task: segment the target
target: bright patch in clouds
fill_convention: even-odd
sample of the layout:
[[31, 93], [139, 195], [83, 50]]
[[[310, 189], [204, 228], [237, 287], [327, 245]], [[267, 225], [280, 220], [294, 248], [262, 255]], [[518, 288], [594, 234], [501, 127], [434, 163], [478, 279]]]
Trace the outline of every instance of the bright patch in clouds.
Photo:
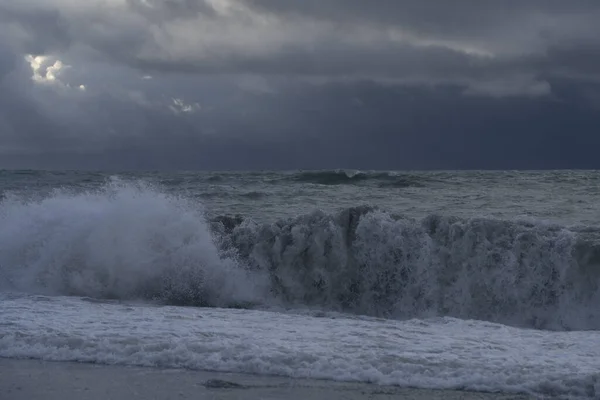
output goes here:
[[[54, 85], [68, 88], [72, 88], [70, 84], [64, 82], [60, 79], [63, 72], [71, 67], [70, 65], [66, 65], [59, 59], [51, 56], [41, 55], [34, 56], [34, 55], [29, 54], [25, 56], [25, 60], [29, 63], [32, 73], [31, 79], [35, 82], [41, 84]], [[81, 91], [85, 91], [87, 87], [83, 84], [78, 84], [75, 88]]]
[[57, 59], [53, 60], [51, 57], [40, 55], [36, 56], [28, 55], [24, 58], [30, 64], [32, 71], [32, 79], [39, 83], [53, 83], [58, 81], [58, 77], [63, 69], [70, 67], [69, 65], [64, 65], [62, 61]]

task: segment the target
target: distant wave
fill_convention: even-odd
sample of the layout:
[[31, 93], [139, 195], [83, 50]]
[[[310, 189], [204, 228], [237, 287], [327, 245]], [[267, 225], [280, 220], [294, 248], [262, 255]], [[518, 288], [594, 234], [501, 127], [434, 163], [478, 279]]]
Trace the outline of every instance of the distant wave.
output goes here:
[[333, 185], [354, 184], [372, 182], [381, 187], [422, 187], [431, 179], [416, 175], [408, 174], [402, 174], [390, 172], [369, 172], [357, 171], [335, 170], [325, 170], [323, 171], [306, 171], [295, 173], [286, 178], [289, 181], [304, 183], [309, 183], [325, 185]]
[[350, 208], [335, 214], [315, 212], [270, 224], [257, 224], [240, 217], [222, 216], [207, 222], [199, 205], [187, 199], [165, 194], [145, 184], [114, 181], [99, 190], [76, 194], [58, 191], [37, 202], [10, 195], [0, 202], [0, 288], [49, 294], [76, 295], [98, 298], [159, 300], [169, 304], [232, 307], [266, 307], [276, 305], [308, 307], [401, 319], [436, 315], [485, 320], [520, 326], [560, 330], [600, 328], [600, 231], [596, 226], [576, 231], [554, 225], [482, 218], [469, 219], [432, 215], [422, 220], [414, 220], [369, 207]]
[[261, 191], [248, 191], [250, 192], [246, 192], [239, 194], [240, 197], [248, 199], [253, 200], [264, 198], [269, 196], [269, 194]]
[[269, 196], [269, 193], [261, 191], [252, 191], [237, 193], [233, 193], [221, 190], [216, 190], [214, 191], [205, 191], [198, 194], [197, 197], [204, 199], [222, 198], [225, 197], [229, 198], [236, 197], [247, 200], [257, 200], [265, 198]]
[[223, 176], [214, 174], [205, 179], [209, 182], [220, 182], [224, 180], [224, 178]]

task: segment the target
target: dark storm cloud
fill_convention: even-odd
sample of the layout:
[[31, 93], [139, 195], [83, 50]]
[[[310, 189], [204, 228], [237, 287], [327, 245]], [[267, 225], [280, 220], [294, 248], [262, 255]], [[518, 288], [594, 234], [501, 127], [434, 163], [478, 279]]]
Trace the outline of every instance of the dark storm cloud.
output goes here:
[[101, 6], [95, 1], [74, 7], [73, 2], [57, 0], [43, 3], [28, 1], [22, 3], [5, 0], [0, 3], [0, 14], [30, 31], [30, 41], [22, 40], [25, 45], [57, 50], [64, 46], [88, 46], [111, 58], [139, 68], [204, 73], [247, 73], [320, 76], [347, 75], [362, 78], [428, 79], [433, 80], [471, 79], [473, 75], [485, 78], [502, 76], [508, 78], [517, 73], [533, 74], [540, 68], [552, 73], [553, 55], [558, 57], [588, 41], [595, 41], [598, 36], [597, 19], [600, 15], [597, 3], [590, 1], [469, 1], [437, 2], [380, 0], [375, 2], [330, 0], [326, 1], [272, 1], [112, 0]]
[[[438, 84], [451, 82], [476, 87], [476, 93], [501, 81], [521, 85], [523, 95], [548, 93], [529, 89], [544, 82], [547, 76], [564, 75], [575, 76], [595, 74], [599, 66], [596, 57], [589, 54], [600, 33], [596, 22], [600, 16], [600, 7], [593, 1], [480, 1], [426, 2], [414, 0], [379, 0], [375, 2], [330, 0], [326, 1], [222, 0], [112, 0], [105, 2], [92, 1], [80, 4], [65, 0], [15, 2], [0, 0], [0, 15], [14, 31], [23, 31], [15, 39], [16, 45], [31, 53], [54, 53], [70, 47], [72, 53], [87, 50], [147, 72], [181, 72], [201, 74], [252, 74], [320, 79], [371, 79]], [[509, 93], [518, 95], [518, 87]]]
[[600, 4], [596, 1], [531, 0], [527, 1], [319, 0], [88, 0], [0, 0], [0, 166], [17, 166], [163, 168], [422, 168], [595, 166], [590, 147], [598, 145], [593, 127], [598, 126], [600, 105]]

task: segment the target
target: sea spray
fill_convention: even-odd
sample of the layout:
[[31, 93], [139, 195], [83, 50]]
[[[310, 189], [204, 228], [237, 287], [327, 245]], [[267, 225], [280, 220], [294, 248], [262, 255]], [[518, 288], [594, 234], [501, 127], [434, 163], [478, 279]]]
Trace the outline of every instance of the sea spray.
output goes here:
[[11, 290], [107, 298], [130, 299], [137, 298], [159, 300], [177, 304], [193, 304], [207, 306], [228, 306], [255, 302], [264, 295], [260, 294], [260, 273], [254, 272], [250, 275], [234, 260], [220, 255], [206, 222], [201, 206], [184, 198], [163, 194], [148, 184], [140, 182], [131, 183], [114, 179], [99, 190], [75, 193], [64, 190], [55, 190], [53, 194], [41, 200], [28, 200], [21, 197], [9, 196], [0, 203], [0, 283]]

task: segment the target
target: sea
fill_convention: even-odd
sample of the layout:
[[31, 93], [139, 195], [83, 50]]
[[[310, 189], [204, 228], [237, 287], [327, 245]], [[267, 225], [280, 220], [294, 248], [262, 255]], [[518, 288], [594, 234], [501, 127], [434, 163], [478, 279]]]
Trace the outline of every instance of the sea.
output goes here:
[[356, 382], [407, 387], [529, 394], [538, 398], [600, 399], [600, 171], [415, 171], [161, 172], [0, 171], [0, 357], [217, 371]]

